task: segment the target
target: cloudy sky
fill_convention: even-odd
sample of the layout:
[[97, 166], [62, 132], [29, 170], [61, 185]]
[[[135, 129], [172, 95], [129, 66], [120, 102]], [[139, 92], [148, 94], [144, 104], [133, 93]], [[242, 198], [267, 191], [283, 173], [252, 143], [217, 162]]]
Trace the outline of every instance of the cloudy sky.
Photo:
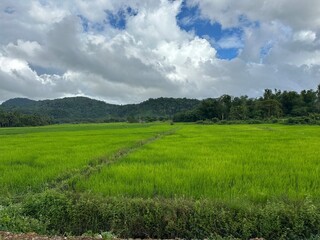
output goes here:
[[314, 0], [170, 0], [6, 0], [0, 0], [0, 102], [13, 97], [26, 97], [34, 99], [45, 99], [81, 95], [103, 100], [112, 103], [133, 103], [156, 97], [181, 97], [198, 98], [217, 97], [226, 93], [234, 96], [245, 95], [252, 97], [260, 96], [265, 88], [287, 90], [315, 89], [320, 82], [320, 0]]

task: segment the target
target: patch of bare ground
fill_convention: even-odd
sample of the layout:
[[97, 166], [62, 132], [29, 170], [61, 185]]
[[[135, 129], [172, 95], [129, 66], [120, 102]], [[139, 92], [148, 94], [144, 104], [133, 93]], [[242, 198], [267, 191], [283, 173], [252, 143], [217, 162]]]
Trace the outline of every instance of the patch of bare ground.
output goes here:
[[[96, 235], [95, 237], [81, 236], [70, 236], [66, 237], [62, 236], [50, 236], [52, 237], [46, 236], [42, 236], [35, 233], [18, 233], [20, 234], [1, 231], [0, 232], [0, 240], [93, 240], [102, 239], [104, 238], [100, 235]], [[252, 238], [249, 240], [266, 240], [263, 238]], [[122, 239], [116, 238], [108, 238], [106, 239], [115, 240], [120, 240]], [[140, 239], [135, 239], [129, 238], [129, 240], [142, 240]], [[149, 239], [147, 240], [151, 240], [153, 239]], [[176, 239], [174, 240], [178, 240], [180, 239]]]
[[[79, 236], [70, 236], [66, 237], [62, 236], [42, 236], [35, 233], [12, 233], [8, 232], [0, 231], [0, 240], [93, 240], [102, 239], [102, 236], [100, 235], [95, 236], [97, 237]], [[115, 238], [111, 238], [116, 240], [118, 240]]]

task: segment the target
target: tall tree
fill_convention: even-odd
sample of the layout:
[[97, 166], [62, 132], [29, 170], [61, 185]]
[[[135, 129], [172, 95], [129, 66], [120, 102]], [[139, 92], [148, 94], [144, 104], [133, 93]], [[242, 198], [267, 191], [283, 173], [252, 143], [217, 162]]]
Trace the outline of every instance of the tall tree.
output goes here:
[[269, 118], [274, 117], [278, 118], [281, 116], [282, 112], [281, 105], [277, 100], [273, 99], [268, 99], [260, 102], [260, 107], [263, 113], [263, 117], [265, 118]]
[[319, 84], [316, 91], [316, 110], [319, 114], [320, 112], [320, 84]]
[[265, 89], [263, 96], [264, 101], [265, 100], [268, 100], [273, 98], [273, 94], [271, 89]]
[[240, 97], [235, 97], [232, 102], [232, 105], [230, 109], [230, 116], [229, 114], [230, 119], [239, 120], [244, 120], [248, 118], [248, 116], [249, 110], [247, 106], [248, 96], [242, 96]]
[[281, 102], [284, 114], [289, 115], [294, 115], [292, 116], [300, 115], [299, 109], [301, 108], [303, 102], [301, 97], [297, 92], [293, 91], [284, 91], [281, 96]]
[[218, 100], [219, 105], [218, 108], [218, 114], [220, 119], [223, 120], [228, 118], [229, 116], [231, 106], [232, 98], [231, 96], [224, 94], [226, 95], [222, 95]]

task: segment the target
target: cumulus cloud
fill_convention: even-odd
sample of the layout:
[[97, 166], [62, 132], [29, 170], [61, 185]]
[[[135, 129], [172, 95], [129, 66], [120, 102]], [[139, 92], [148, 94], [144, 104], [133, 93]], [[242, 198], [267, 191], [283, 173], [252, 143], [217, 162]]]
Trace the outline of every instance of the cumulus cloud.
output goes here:
[[212, 21], [220, 22], [224, 27], [237, 26], [243, 23], [241, 16], [245, 16], [251, 20], [256, 20], [262, 22], [266, 22], [279, 21], [286, 25], [290, 26], [296, 30], [305, 30], [303, 29], [319, 30], [320, 14], [319, 1], [315, 0], [298, 1], [294, 0], [274, 0], [260, 1], [244, 0], [240, 1], [228, 0], [187, 0], [187, 3], [192, 6], [197, 5], [200, 7], [202, 16], [208, 18]]
[[303, 42], [312, 43], [316, 38], [316, 33], [312, 31], [308, 30], [305, 30], [297, 32], [294, 34], [294, 39], [295, 41], [299, 41]]
[[[15, 1], [3, 0], [0, 4], [0, 27], [2, 31], [0, 38], [0, 102], [11, 97], [22, 96], [39, 99], [78, 95], [83, 95], [101, 99], [114, 103], [129, 103], [142, 101], [150, 97], [168, 96], [201, 98], [218, 96], [225, 93], [235, 95], [246, 94], [253, 97], [260, 95], [265, 87], [300, 91], [305, 88], [314, 88], [319, 82], [320, 50], [319, 29], [320, 23], [319, 2], [311, 0], [304, 4], [287, 0], [250, 1], [186, 0], [187, 6], [198, 6], [200, 11], [197, 17], [221, 24], [223, 29], [238, 29], [242, 34], [224, 36], [217, 41], [196, 35], [195, 31], [188, 32], [180, 27], [177, 22], [177, 16], [181, 10], [183, 0], [173, 1], [164, 0], [158, 1], [139, 0], [129, 1], [120, 0], [66, 1]], [[237, 58], [226, 60], [219, 59], [216, 48], [228, 49], [233, 48], [240, 49]], [[114, 25], [109, 18], [110, 14], [122, 23], [121, 27]]]

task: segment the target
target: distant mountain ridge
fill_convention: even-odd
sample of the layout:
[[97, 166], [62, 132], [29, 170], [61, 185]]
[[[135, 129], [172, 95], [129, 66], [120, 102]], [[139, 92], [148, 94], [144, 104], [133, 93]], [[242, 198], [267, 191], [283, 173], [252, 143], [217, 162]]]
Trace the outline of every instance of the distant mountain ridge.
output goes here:
[[85, 97], [67, 97], [65, 98], [50, 100], [41, 100], [37, 101], [26, 98], [15, 98], [7, 100], [1, 104], [1, 108], [5, 111], [16, 111], [25, 114], [32, 114], [45, 115], [52, 118], [56, 122], [73, 122], [92, 121], [105, 119], [106, 121], [111, 119], [118, 120], [124, 120], [130, 117], [135, 119], [158, 118], [164, 119], [171, 118], [177, 113], [195, 108], [200, 102], [200, 100], [183, 98], [160, 98], [147, 100], [138, 104], [131, 104], [123, 105], [109, 104], [105, 102]]
[[35, 103], [37, 101], [26, 98], [12, 98], [14, 99], [10, 99], [2, 103], [2, 106], [7, 107], [14, 106], [18, 107], [19, 106], [21, 107], [31, 105]]

